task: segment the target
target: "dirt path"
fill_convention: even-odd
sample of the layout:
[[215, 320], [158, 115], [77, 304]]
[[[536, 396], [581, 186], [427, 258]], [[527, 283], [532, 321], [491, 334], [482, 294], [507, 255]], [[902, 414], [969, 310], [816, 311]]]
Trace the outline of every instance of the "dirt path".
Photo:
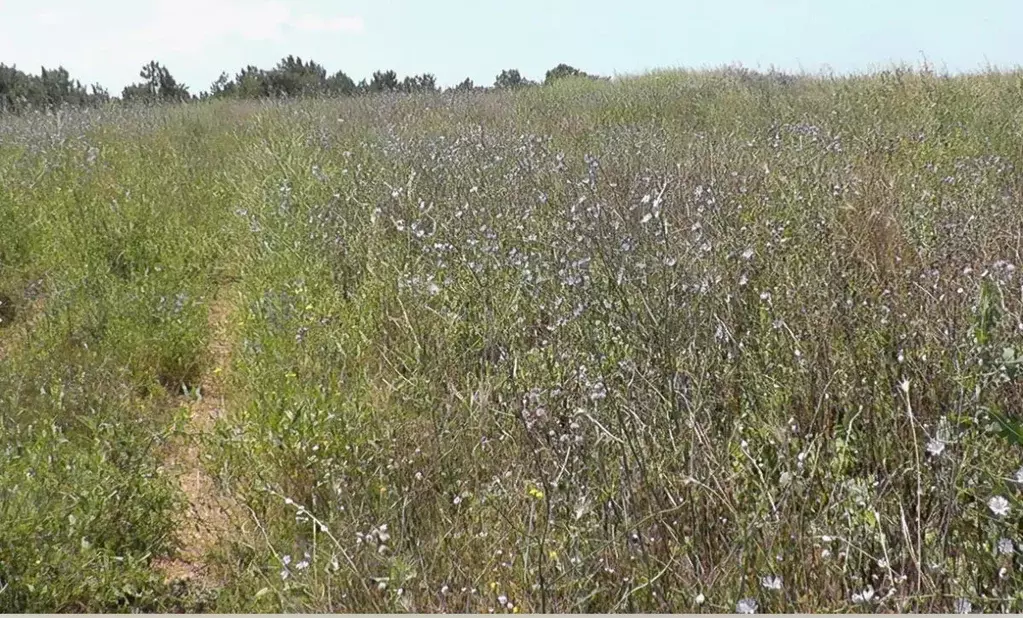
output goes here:
[[206, 554], [223, 538], [238, 536], [243, 521], [238, 504], [219, 490], [214, 480], [206, 471], [203, 459], [202, 437], [212, 431], [215, 422], [225, 412], [225, 391], [224, 378], [229, 366], [231, 348], [230, 335], [232, 300], [230, 287], [219, 290], [209, 310], [211, 337], [209, 348], [212, 370], [203, 378], [200, 389], [201, 398], [182, 399], [189, 412], [187, 431], [172, 442], [165, 460], [167, 468], [178, 480], [181, 490], [187, 501], [187, 509], [177, 515], [177, 525], [179, 550], [175, 558], [158, 560], [154, 565], [169, 580], [189, 580], [208, 587], [214, 585], [216, 578], [205, 563]]

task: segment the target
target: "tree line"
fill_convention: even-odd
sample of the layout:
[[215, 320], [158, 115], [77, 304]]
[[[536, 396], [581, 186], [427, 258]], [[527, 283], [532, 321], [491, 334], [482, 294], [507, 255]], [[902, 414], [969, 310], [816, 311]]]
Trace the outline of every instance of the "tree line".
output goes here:
[[[65, 106], [95, 106], [114, 101], [154, 103], [228, 98], [243, 99], [289, 98], [311, 96], [352, 96], [383, 92], [418, 93], [440, 92], [435, 75], [428, 73], [400, 78], [394, 70], [375, 71], [370, 78], [356, 82], [342, 70], [329, 74], [323, 66], [311, 60], [289, 55], [269, 70], [247, 65], [233, 76], [225, 72], [204, 91], [198, 94], [190, 94], [189, 87], [174, 78], [167, 67], [154, 60], [146, 64], [139, 73], [140, 81], [126, 86], [117, 98], [99, 84], [86, 86], [71, 78], [67, 70], [62, 67], [55, 69], [42, 68], [40, 74], [29, 74], [13, 66], [0, 65], [0, 113], [55, 108]], [[500, 71], [491, 86], [478, 86], [470, 78], [446, 90], [460, 92], [509, 89], [541, 85], [526, 78], [516, 68]], [[602, 78], [590, 75], [567, 64], [560, 64], [546, 72], [543, 85], [569, 77]]]

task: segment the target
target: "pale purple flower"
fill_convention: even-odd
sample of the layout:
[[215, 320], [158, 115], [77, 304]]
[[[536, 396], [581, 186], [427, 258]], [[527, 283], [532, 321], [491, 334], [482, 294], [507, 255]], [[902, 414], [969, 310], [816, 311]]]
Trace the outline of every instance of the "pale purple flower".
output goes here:
[[739, 601], [736, 606], [736, 612], [740, 614], [752, 614], [756, 613], [758, 605], [756, 600], [751, 598], [746, 598]]
[[1004, 497], [999, 495], [991, 498], [988, 502], [988, 506], [992, 513], [1000, 517], [1008, 515], [1010, 511], [1010, 506], [1008, 500]]

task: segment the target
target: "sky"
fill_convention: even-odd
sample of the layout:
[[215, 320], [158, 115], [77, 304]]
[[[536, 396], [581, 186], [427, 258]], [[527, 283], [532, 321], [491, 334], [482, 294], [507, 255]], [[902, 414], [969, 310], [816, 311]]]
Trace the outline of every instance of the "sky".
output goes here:
[[730, 65], [801, 72], [861, 72], [902, 63], [919, 66], [923, 61], [951, 72], [980, 70], [988, 66], [1013, 68], [1023, 64], [1023, 0], [329, 0], [0, 0], [0, 62], [30, 72], [62, 65], [83, 84], [100, 83], [115, 93], [138, 78], [139, 69], [152, 59], [162, 63], [195, 94], [207, 88], [223, 70], [232, 76], [247, 64], [269, 69], [289, 53], [316, 61], [332, 72], [341, 69], [357, 81], [377, 70], [395, 69], [400, 76], [433, 72], [441, 85], [452, 85], [467, 77], [488, 86], [502, 69], [517, 68], [528, 78], [542, 80], [546, 70], [562, 62], [599, 75], [633, 74], [660, 68], [708, 68]]

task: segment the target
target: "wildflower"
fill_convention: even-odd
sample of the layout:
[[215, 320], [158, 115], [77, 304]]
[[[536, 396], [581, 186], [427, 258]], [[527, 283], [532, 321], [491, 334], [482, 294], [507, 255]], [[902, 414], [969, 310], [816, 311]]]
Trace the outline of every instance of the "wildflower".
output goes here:
[[926, 449], [929, 454], [936, 457], [941, 455], [945, 449], [946, 443], [942, 440], [938, 438], [931, 438], [926, 445]]
[[768, 575], [761, 578], [761, 583], [762, 587], [768, 590], [781, 590], [783, 582], [782, 578], [780, 576], [772, 575]]
[[739, 601], [736, 606], [736, 613], [745, 614], [752, 614], [757, 612], [757, 601], [751, 598], [746, 598]]
[[968, 599], [960, 598], [955, 601], [954, 606], [954, 612], [958, 614], [966, 614], [972, 612], [972, 603]]
[[1010, 511], [1009, 501], [1004, 497], [999, 495], [991, 498], [988, 502], [988, 507], [995, 515], [1000, 517], [1007, 515]]
[[868, 586], [866, 589], [861, 592], [852, 594], [852, 601], [857, 604], [863, 604], [870, 603], [873, 599], [875, 592], [872, 586]]
[[703, 593], [699, 593], [696, 598], [695, 601], [697, 605], [702, 605], [706, 601], [705, 597]]
[[999, 553], [1005, 555], [1012, 555], [1015, 549], [1013, 541], [1011, 539], [1003, 537], [998, 540], [997, 544], [997, 548]]
[[1016, 471], [1016, 472], [1014, 476], [1015, 481], [1020, 484], [1023, 484], [1023, 466]]

